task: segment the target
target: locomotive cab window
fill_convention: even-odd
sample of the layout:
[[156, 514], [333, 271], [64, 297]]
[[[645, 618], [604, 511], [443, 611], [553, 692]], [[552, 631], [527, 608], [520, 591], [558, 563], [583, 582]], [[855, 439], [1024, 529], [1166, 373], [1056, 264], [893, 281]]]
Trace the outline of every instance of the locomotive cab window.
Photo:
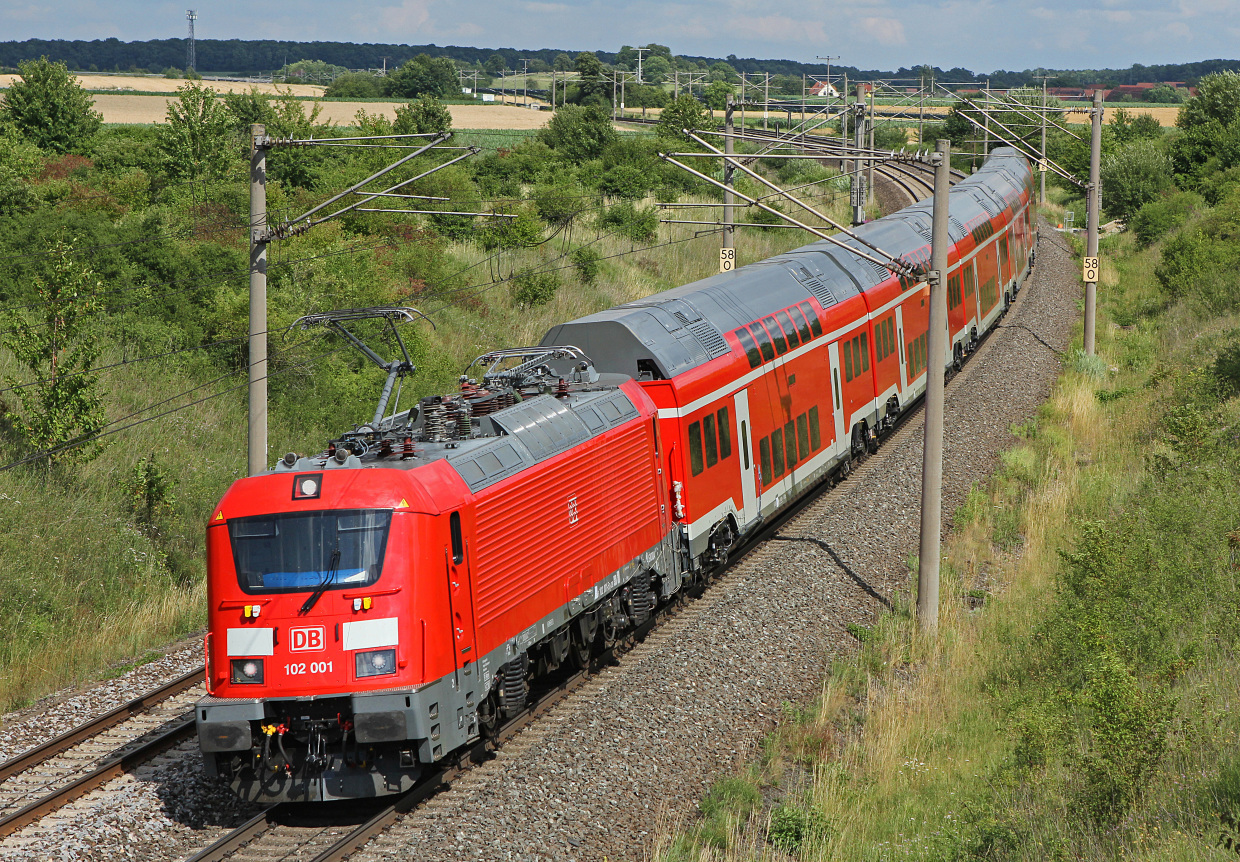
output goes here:
[[336, 510], [268, 515], [228, 520], [228, 529], [239, 585], [247, 594], [299, 592], [371, 585], [377, 581], [381, 572], [392, 515], [391, 510]]
[[464, 549], [460, 512], [452, 512], [449, 519], [453, 562], [459, 565], [464, 559]]

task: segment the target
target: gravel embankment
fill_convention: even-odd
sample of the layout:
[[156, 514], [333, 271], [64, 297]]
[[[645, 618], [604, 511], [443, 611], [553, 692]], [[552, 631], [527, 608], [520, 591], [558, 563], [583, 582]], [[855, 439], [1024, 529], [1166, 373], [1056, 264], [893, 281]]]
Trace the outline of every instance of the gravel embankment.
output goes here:
[[0, 716], [0, 763], [45, 742], [72, 728], [143, 696], [187, 672], [203, 666], [203, 655], [200, 639], [189, 643], [179, 644], [161, 658], [132, 669], [113, 679], [82, 689], [57, 692], [22, 710]]
[[[643, 860], [660, 818], [690, 815], [709, 784], [747, 758], [780, 716], [782, 702], [805, 703], [819, 692], [829, 657], [853, 648], [846, 623], [868, 623], [894, 592], [907, 586], [907, 556], [916, 549], [922, 447], [920, 418], [914, 416], [844, 485], [817, 501], [698, 600], [670, 620], [624, 658], [507, 745], [496, 759], [472, 770], [455, 785], [394, 827], [355, 858], [367, 860], [413, 857], [423, 860]], [[948, 388], [943, 511], [954, 511], [972, 483], [985, 479], [1013, 439], [1008, 427], [1033, 415], [1047, 396], [1061, 366], [1059, 357], [1018, 325], [1027, 326], [1056, 349], [1066, 350], [1077, 315], [1078, 269], [1059, 236], [1044, 227], [1038, 267], [1005, 324]], [[246, 812], [225, 791], [202, 780], [198, 755], [190, 742], [136, 774], [119, 779], [40, 824], [0, 843], [0, 858], [135, 859], [175, 862], [218, 837], [224, 827], [240, 822]], [[36, 852], [31, 841], [35, 829], [44, 843]]]

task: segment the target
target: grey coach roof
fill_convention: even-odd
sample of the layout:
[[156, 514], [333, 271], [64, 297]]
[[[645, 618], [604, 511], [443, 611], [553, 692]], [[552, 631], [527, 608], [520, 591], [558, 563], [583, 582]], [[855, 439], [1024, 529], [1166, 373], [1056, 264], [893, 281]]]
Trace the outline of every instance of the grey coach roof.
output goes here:
[[[542, 337], [541, 345], [575, 345], [593, 360], [598, 370], [639, 377], [646, 372], [668, 379], [730, 352], [723, 334], [814, 296], [825, 307], [855, 296], [890, 277], [888, 271], [822, 239], [792, 251], [640, 300], [555, 326]], [[950, 194], [952, 241], [961, 240], [969, 231], [1016, 200], [1029, 169], [1023, 157], [1012, 148], [996, 148], [980, 171], [955, 186]], [[928, 261], [931, 201], [927, 200], [855, 229], [858, 234], [889, 253], [915, 261]], [[846, 244], [863, 248], [855, 239], [845, 238]]]

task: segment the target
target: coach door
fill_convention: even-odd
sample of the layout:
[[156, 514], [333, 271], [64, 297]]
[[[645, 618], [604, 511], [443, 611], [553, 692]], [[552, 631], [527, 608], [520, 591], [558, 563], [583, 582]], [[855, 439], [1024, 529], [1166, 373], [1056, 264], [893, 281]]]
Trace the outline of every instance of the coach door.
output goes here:
[[450, 543], [444, 550], [448, 581], [449, 611], [452, 625], [454, 648], [454, 667], [468, 675], [472, 672], [469, 668], [476, 660], [472, 590], [470, 575], [469, 546], [464, 536], [461, 511], [455, 511], [449, 514]]
[[734, 395], [735, 410], [737, 421], [737, 432], [734, 439], [738, 440], [741, 457], [736, 460], [739, 465], [743, 500], [743, 522], [746, 526], [759, 516], [759, 502], [756, 483], [755, 466], [752, 462], [751, 427], [748, 393], [747, 389], [742, 389]]
[[844, 409], [842, 398], [839, 346], [839, 342], [830, 343], [829, 351], [832, 385], [832, 398], [835, 435], [835, 442], [834, 453], [847, 453], [851, 444], [851, 438], [846, 432]]
[[910, 385], [908, 369], [908, 359], [906, 355], [905, 340], [903, 331], [902, 306], [896, 305], [895, 315], [897, 342], [897, 350], [899, 358], [901, 389], [907, 389]]

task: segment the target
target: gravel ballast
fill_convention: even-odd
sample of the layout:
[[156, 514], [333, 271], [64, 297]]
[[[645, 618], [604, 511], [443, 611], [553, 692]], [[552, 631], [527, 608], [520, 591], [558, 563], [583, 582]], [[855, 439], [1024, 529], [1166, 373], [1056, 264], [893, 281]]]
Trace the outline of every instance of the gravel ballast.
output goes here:
[[[711, 783], [743, 762], [780, 717], [783, 702], [806, 703], [820, 691], [829, 659], [854, 647], [847, 623], [869, 624], [895, 592], [908, 586], [907, 558], [917, 545], [922, 444], [921, 416], [913, 416], [845, 484], [814, 502], [771, 539], [737, 564], [701, 598], [677, 613], [614, 666], [602, 672], [512, 741], [493, 760], [473, 769], [444, 792], [394, 826], [354, 858], [375, 862], [392, 858], [518, 860], [644, 859], [660, 821], [690, 815]], [[1013, 438], [1009, 427], [1030, 418], [1047, 396], [1062, 366], [1057, 350], [1067, 350], [1078, 314], [1078, 267], [1060, 236], [1044, 226], [1037, 267], [1003, 326], [947, 388], [944, 513], [957, 509], [972, 484], [986, 479]], [[201, 779], [199, 757], [191, 744], [169, 754], [146, 775], [122, 778], [60, 812], [54, 833], [44, 830], [43, 858], [176, 860], [207, 844], [246, 813], [224, 790]], [[0, 857], [24, 845], [27, 830], [0, 844]], [[91, 803], [109, 797], [111, 807]]]

